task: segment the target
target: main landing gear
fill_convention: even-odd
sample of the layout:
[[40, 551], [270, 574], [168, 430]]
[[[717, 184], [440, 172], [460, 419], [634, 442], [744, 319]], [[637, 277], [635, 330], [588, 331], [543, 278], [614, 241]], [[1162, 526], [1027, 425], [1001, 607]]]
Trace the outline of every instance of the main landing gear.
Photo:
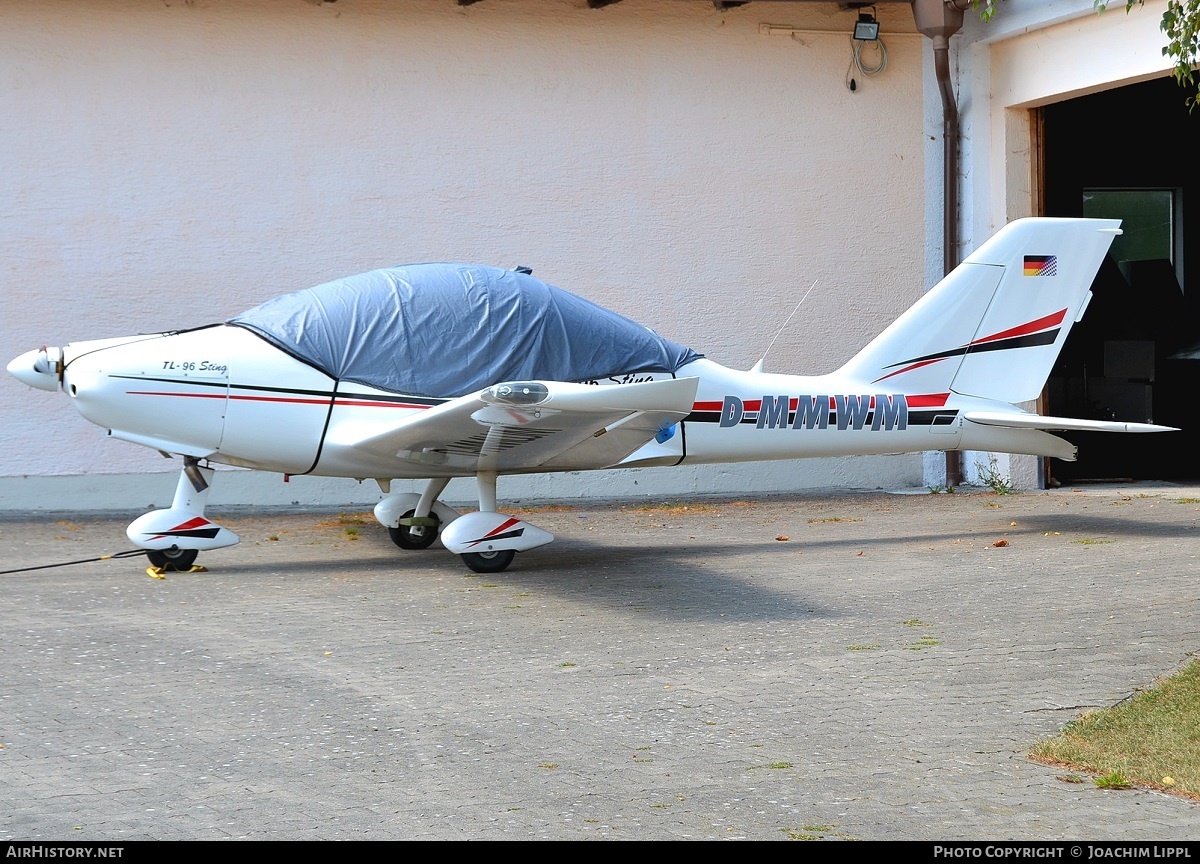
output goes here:
[[410, 550], [416, 550], [428, 548], [436, 539], [442, 521], [433, 511], [427, 516], [417, 518], [415, 509], [406, 511], [402, 517], [397, 527], [388, 527], [389, 538], [400, 548]]
[[509, 549], [475, 553], [462, 553], [461, 557], [468, 568], [477, 573], [495, 573], [503, 571], [511, 564], [515, 557], [515, 550]]
[[443, 545], [452, 552], [459, 554], [467, 568], [478, 573], [496, 573], [505, 570], [514, 560], [516, 552], [538, 547], [554, 539], [551, 534], [524, 521], [496, 512], [496, 473], [480, 471], [477, 475], [479, 506], [478, 512], [462, 514], [437, 500], [450, 478], [432, 478], [423, 493], [388, 494], [388, 481], [379, 481], [386, 497], [375, 507], [375, 518], [387, 528], [394, 543], [402, 549], [423, 549], [431, 545], [440, 534]]

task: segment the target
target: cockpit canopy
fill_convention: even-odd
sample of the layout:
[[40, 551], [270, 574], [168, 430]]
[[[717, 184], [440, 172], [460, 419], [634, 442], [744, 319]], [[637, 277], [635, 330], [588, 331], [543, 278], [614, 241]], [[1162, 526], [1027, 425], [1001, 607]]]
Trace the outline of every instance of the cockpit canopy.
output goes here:
[[459, 397], [506, 380], [588, 381], [633, 373], [672, 372], [702, 355], [663, 338], [646, 327], [523, 272], [494, 267], [447, 263], [421, 263], [387, 268], [339, 279], [270, 300], [227, 321], [248, 329], [332, 377], [398, 393], [436, 397]]

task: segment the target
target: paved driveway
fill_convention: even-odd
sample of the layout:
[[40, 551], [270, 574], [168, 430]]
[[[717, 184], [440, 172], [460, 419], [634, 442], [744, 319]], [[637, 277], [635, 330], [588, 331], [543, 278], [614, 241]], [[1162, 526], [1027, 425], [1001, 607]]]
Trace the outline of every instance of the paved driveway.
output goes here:
[[[201, 555], [208, 572], [149, 578], [143, 559], [113, 560], [5, 575], [0, 613], [0, 839], [509, 839], [1200, 840], [1200, 804], [1149, 790], [1104, 791], [1025, 758], [1030, 747], [1084, 711], [1113, 704], [1183, 666], [1200, 646], [1199, 489], [1168, 486], [1124, 486], [1010, 495], [856, 494], [647, 507], [612, 504], [520, 513], [559, 537], [498, 575], [475, 575], [443, 548], [403, 553], [366, 514], [229, 514], [225, 521], [244, 538], [240, 546]], [[123, 518], [0, 522], [5, 569], [88, 558], [127, 549]]]

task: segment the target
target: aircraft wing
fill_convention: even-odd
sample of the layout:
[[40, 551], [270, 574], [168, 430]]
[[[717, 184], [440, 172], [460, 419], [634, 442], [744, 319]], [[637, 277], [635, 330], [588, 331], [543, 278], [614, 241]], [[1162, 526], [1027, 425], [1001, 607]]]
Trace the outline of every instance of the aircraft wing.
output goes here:
[[1066, 418], [1014, 412], [967, 411], [963, 416], [966, 420], [983, 425], [1047, 431], [1090, 431], [1143, 433], [1173, 431], [1180, 431], [1175, 427], [1144, 423]]
[[382, 459], [429, 467], [433, 474], [449, 471], [495, 471], [501, 473], [598, 469], [614, 465], [688, 415], [693, 407], [699, 379], [688, 378], [601, 386], [549, 381], [506, 382], [441, 404], [401, 421], [388, 430], [355, 439], [352, 428], [330, 431], [328, 442]]

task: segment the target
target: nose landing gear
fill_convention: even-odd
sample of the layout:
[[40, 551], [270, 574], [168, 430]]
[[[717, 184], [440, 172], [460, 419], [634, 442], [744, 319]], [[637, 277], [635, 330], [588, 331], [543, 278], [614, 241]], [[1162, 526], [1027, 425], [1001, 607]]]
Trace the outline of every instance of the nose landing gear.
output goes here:
[[226, 547], [238, 543], [241, 539], [235, 533], [207, 519], [204, 514], [210, 484], [215, 472], [210, 468], [201, 466], [195, 457], [185, 457], [185, 464], [179, 478], [171, 508], [147, 512], [128, 526], [126, 533], [131, 542], [145, 550], [152, 566], [161, 570], [185, 572], [193, 567], [200, 551]]

